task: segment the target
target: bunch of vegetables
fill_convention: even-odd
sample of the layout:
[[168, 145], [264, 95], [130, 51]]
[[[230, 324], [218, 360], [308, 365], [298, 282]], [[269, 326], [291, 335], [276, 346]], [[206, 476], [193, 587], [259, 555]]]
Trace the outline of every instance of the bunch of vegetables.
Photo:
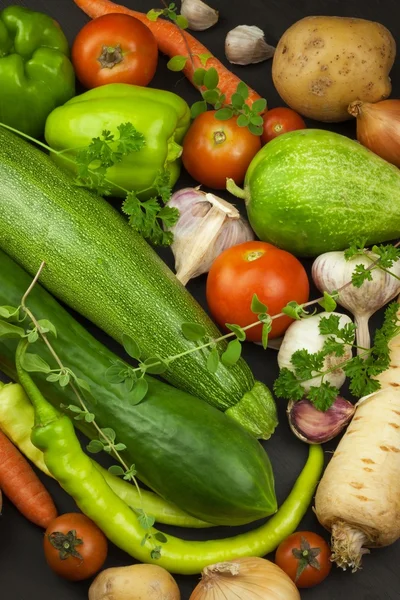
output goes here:
[[[400, 150], [398, 100], [387, 100], [396, 48], [392, 35], [381, 23], [338, 17], [308, 17], [292, 25], [273, 49], [257, 26], [239, 26], [227, 33], [225, 55], [231, 63], [244, 65], [272, 58], [272, 75], [277, 92], [289, 106], [267, 110], [267, 102], [221, 64], [187, 29], [201, 31], [218, 23], [218, 11], [199, 0], [183, 0], [180, 14], [172, 2], [143, 14], [107, 0], [73, 0], [93, 19], [76, 35], [71, 54], [59, 25], [46, 15], [11, 5], [0, 12], [0, 83], [7, 91], [0, 99], [0, 369], [16, 382], [0, 387], [0, 488], [22, 514], [44, 530], [44, 552], [50, 569], [75, 582], [98, 574], [107, 558], [107, 539], [144, 564], [104, 570], [90, 585], [89, 600], [154, 598], [161, 594], [180, 600], [179, 588], [169, 573], [203, 574], [190, 600], [214, 598], [300, 598], [299, 588], [316, 586], [328, 576], [333, 563], [357, 571], [368, 548], [388, 545], [400, 538], [399, 504], [393, 496], [393, 480], [399, 477], [400, 382], [395, 371], [400, 334], [400, 307], [392, 301], [371, 344], [368, 319], [400, 294], [400, 244], [381, 244], [399, 238]], [[266, 384], [255, 380], [241, 353], [245, 341], [278, 348], [279, 375], [273, 387], [276, 397], [288, 400], [287, 415], [291, 431], [309, 446], [309, 457], [290, 494], [278, 507], [270, 459], [256, 438], [269, 439], [278, 425], [275, 401]], [[254, 529], [226, 539], [187, 541], [155, 529], [155, 522], [198, 528], [251, 523], [263, 517], [271, 518]], [[175, 93], [148, 88], [157, 68], [158, 50], [169, 56], [168, 69], [185, 74], [199, 92], [199, 100], [191, 107]], [[295, 531], [311, 502], [324, 466], [321, 445], [349, 426], [318, 487], [315, 503], [316, 518], [332, 534], [331, 545], [312, 532]], [[58, 516], [53, 500], [22, 455], [55, 481], [73, 498], [81, 512]], [[50, 294], [92, 321], [124, 348], [126, 361], [99, 344]], [[200, 184], [244, 199], [249, 223], [232, 203], [195, 187], [173, 191], [182, 167]], [[358, 143], [330, 131], [307, 128], [302, 116], [332, 123], [356, 117]], [[183, 286], [192, 278], [207, 273], [208, 316]], [[88, 453], [107, 452], [115, 462], [107, 471], [81, 449], [74, 426], [89, 438]], [[312, 278], [323, 296], [312, 300], [301, 257], [313, 257]], [[149, 244], [172, 247], [177, 275], [171, 272]], [[351, 394], [361, 399], [355, 406], [340, 394], [347, 377]], [[122, 197], [122, 214], [101, 196]], [[74, 98], [76, 77], [88, 91]], [[261, 558], [276, 549], [274, 563]], [[48, 89], [45, 101], [38, 102], [41, 88]], [[354, 318], [335, 311], [339, 303]], [[42, 147], [49, 157], [15, 133]]]

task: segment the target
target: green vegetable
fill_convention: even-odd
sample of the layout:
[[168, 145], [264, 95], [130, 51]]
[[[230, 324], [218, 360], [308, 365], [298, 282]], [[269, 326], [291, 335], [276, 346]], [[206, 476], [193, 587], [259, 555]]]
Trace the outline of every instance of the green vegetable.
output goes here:
[[[32, 429], [34, 425], [34, 409], [20, 384], [4, 384], [0, 381], [0, 429], [36, 467], [47, 475], [52, 477], [43, 459], [43, 453], [34, 446], [30, 439]], [[140, 497], [135, 486], [113, 475], [93, 460], [93, 464], [100, 472], [113, 491], [132, 508], [136, 510], [140, 508], [155, 518], [157, 522], [177, 526], [197, 528], [201, 528], [211, 526], [187, 514], [174, 505], [164, 500], [152, 492], [142, 489]]]
[[[0, 127], [0, 247], [34, 275], [43, 260], [46, 264], [40, 282], [67, 304], [92, 321], [121, 344], [126, 334], [138, 342], [143, 358], [182, 356], [169, 364], [163, 376], [171, 383], [225, 411], [255, 436], [269, 438], [276, 424], [275, 407], [269, 390], [260, 382], [255, 382], [248, 365], [241, 358], [233, 367], [219, 364], [215, 375], [207, 369], [208, 353], [197, 351], [196, 343], [186, 339], [181, 332], [182, 323], [198, 323], [204, 327], [207, 336], [217, 339], [221, 335], [206, 314], [147, 243], [131, 229], [124, 219], [108, 202], [83, 189], [77, 188], [67, 174], [58, 168], [49, 157], [6, 130]], [[226, 342], [217, 344], [222, 353], [226, 348]]]
[[[52, 474], [60, 483], [66, 492], [72, 496], [80, 509], [99, 526], [112, 542], [141, 562], [157, 564], [172, 572], [184, 574], [197, 574], [207, 565], [244, 556], [262, 556], [274, 550], [280, 542], [297, 527], [311, 500], [323, 467], [323, 453], [320, 446], [310, 446], [308, 461], [289, 496], [275, 516], [256, 530], [227, 539], [202, 542], [187, 541], [159, 532], [145, 523], [114, 494], [100, 473], [94, 469], [90, 459], [82, 452], [71, 422], [66, 416], [61, 416], [41, 395], [28, 374], [21, 367], [20, 359], [27, 343], [24, 339], [19, 346], [17, 354], [18, 376], [35, 409], [35, 427], [32, 433], [32, 443], [43, 451], [46, 464]], [[162, 540], [162, 546], [154, 546], [154, 540]]]
[[[117, 136], [120, 124], [130, 122], [144, 137], [144, 146], [138, 151], [133, 152], [107, 170], [107, 179], [113, 184], [110, 190], [113, 195], [126, 196], [126, 191], [145, 192], [148, 197], [154, 189], [154, 183], [160, 171], [166, 170], [169, 174], [169, 182], [171, 186], [177, 181], [180, 171], [180, 163], [178, 159], [182, 152], [181, 143], [190, 123], [190, 110], [185, 101], [175, 94], [167, 91], [125, 84], [110, 84], [95, 88], [76, 97], [53, 111], [46, 120], [45, 137], [48, 144], [56, 150], [64, 150], [66, 156], [75, 158], [80, 148], [88, 146], [94, 138], [98, 138], [105, 129]], [[52, 154], [52, 158], [60, 165], [77, 174], [77, 170], [73, 163], [66, 161], [62, 154]]]
[[231, 183], [227, 185], [231, 192], [245, 199], [249, 220], [258, 237], [300, 256], [314, 256], [330, 251], [347, 249], [354, 239], [365, 238], [367, 245], [397, 238], [400, 234], [400, 171], [356, 142], [344, 136], [328, 131], [307, 129], [288, 133], [278, 137], [264, 146], [251, 163], [246, 174], [244, 191], [237, 188]]
[[1, 84], [0, 103], [0, 121], [38, 138], [43, 134], [46, 118], [53, 109], [69, 100], [75, 94], [75, 79], [73, 67], [68, 57], [69, 51], [67, 39], [58, 24], [48, 15], [15, 5], [4, 8], [0, 13], [0, 80]]
[[[51, 323], [57, 332], [57, 337], [51, 336], [51, 344], [62, 362], [90, 387], [90, 394], [85, 394], [85, 401], [99, 426], [113, 428], [118, 441], [128, 447], [121, 454], [129, 465], [134, 463], [140, 479], [151, 488], [186, 511], [210, 522], [231, 525], [246, 522], [274, 512], [276, 506], [269, 460], [259, 443], [224, 414], [200, 400], [147, 376], [148, 392], [143, 402], [134, 405], [134, 391], [127, 392], [124, 384], [110, 382], [105, 373], [110, 366], [118, 364], [118, 371], [129, 366], [94, 338], [37, 283], [29, 295], [28, 307], [42, 324], [44, 319]], [[18, 306], [22, 296], [30, 284], [31, 278], [5, 254], [0, 251], [0, 306]], [[31, 374], [41, 391], [58, 409], [62, 405], [75, 407], [77, 400], [70, 386], [63, 387], [47, 379], [53, 375], [43, 372]], [[14, 359], [17, 340], [0, 338], [0, 368], [15, 379]], [[35, 353], [42, 360], [55, 366], [49, 353], [43, 344], [35, 343], [32, 350], [25, 358]], [[97, 434], [92, 425], [84, 420], [74, 419], [74, 425], [91, 438], [96, 438]], [[72, 411], [65, 409], [72, 417]]]

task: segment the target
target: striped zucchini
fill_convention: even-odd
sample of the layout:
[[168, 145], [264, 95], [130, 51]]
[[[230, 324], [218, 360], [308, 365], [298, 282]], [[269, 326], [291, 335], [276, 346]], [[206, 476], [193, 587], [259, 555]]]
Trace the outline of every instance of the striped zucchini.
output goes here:
[[[40, 281], [53, 294], [97, 325], [121, 344], [124, 333], [132, 336], [139, 344], [145, 358], [152, 356], [166, 357], [179, 354], [194, 348], [194, 343], [185, 339], [181, 332], [183, 322], [197, 322], [204, 326], [209, 336], [215, 338], [221, 335], [209, 318], [165, 264], [144, 240], [109, 203], [99, 196], [76, 186], [70, 176], [53, 163], [47, 155], [7, 130], [0, 128], [0, 246], [33, 276], [42, 261], [46, 262]], [[255, 382], [248, 365], [242, 360], [232, 367], [219, 366], [215, 374], [208, 372], [206, 364], [207, 357], [201, 352], [193, 352], [171, 363], [164, 377], [175, 386], [205, 400], [234, 418], [255, 436], [268, 438], [277, 422], [270, 391], [261, 382]]]

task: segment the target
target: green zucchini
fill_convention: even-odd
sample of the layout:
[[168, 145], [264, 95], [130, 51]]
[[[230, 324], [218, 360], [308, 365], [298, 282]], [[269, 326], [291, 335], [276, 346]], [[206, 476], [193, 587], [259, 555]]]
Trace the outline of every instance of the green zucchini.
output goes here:
[[[121, 344], [124, 333], [138, 341], [144, 357], [168, 357], [195, 349], [195, 343], [182, 336], [181, 327], [184, 322], [197, 322], [204, 326], [208, 336], [215, 339], [221, 335], [209, 318], [171, 271], [145, 241], [109, 203], [97, 195], [76, 186], [70, 176], [53, 163], [47, 155], [0, 126], [0, 246], [33, 276], [43, 260], [47, 263], [41, 277], [42, 284], [58, 298], [93, 322]], [[195, 351], [172, 362], [164, 376], [171, 384], [207, 401], [238, 421], [255, 436], [268, 438], [276, 425], [276, 416], [270, 392], [264, 384], [255, 381], [247, 364], [241, 359], [232, 368], [220, 364], [215, 374], [207, 369], [207, 353]]]
[[397, 238], [400, 234], [400, 170], [349, 138], [329, 131], [308, 129], [287, 133], [268, 143], [253, 159], [246, 174], [244, 192], [231, 184], [227, 187], [234, 194], [244, 198], [250, 223], [259, 238], [276, 245], [299, 256], [315, 256], [328, 251], [343, 250], [356, 240], [363, 239], [368, 244], [379, 243]]
[[[64, 365], [72, 369], [76, 375], [89, 383], [92, 392], [86, 396], [87, 406], [96, 416], [96, 422], [101, 427], [112, 427], [116, 433], [117, 440], [128, 447], [122, 453], [128, 465], [135, 464], [140, 479], [152, 489], [187, 512], [205, 521], [216, 524], [235, 525], [252, 521], [275, 512], [276, 504], [271, 466], [267, 455], [257, 440], [226, 415], [203, 401], [148, 376], [149, 392], [139, 405], [131, 405], [123, 384], [111, 384], [105, 377], [106, 370], [119, 358], [96, 340], [37, 283], [29, 296], [27, 304], [37, 319], [50, 319], [57, 331], [57, 337], [51, 337], [51, 343]], [[25, 290], [30, 286], [31, 277], [4, 253], [0, 251], [0, 305], [18, 306]], [[34, 380], [47, 399], [63, 410], [62, 405], [78, 404], [71, 387], [63, 388], [46, 380], [47, 373], [32, 373]], [[0, 338], [0, 370], [15, 378], [14, 358], [17, 340]], [[91, 439], [97, 436], [93, 426], [81, 420], [75, 420], [74, 424]], [[52, 359], [45, 345], [37, 342], [32, 350], [53, 365]]]

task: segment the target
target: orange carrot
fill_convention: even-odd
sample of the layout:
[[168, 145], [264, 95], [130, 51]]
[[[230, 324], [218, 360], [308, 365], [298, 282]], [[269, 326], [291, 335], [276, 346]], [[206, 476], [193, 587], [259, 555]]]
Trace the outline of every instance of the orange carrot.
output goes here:
[[[186, 76], [194, 85], [193, 76], [194, 70], [202, 66], [199, 55], [211, 54], [207, 48], [191, 35], [185, 31], [180, 31], [176, 25], [166, 19], [159, 19], [153, 22], [149, 20], [145, 14], [117, 4], [108, 0], [74, 0], [75, 4], [83, 10], [87, 15], [93, 19], [109, 13], [121, 13], [130, 15], [141, 21], [151, 30], [155, 37], [160, 51], [171, 58], [178, 55], [188, 56], [188, 46], [193, 57], [193, 64], [189, 59], [183, 71]], [[229, 103], [233, 94], [241, 80], [228, 69], [215, 57], [210, 57], [207, 62], [207, 68], [215, 67], [219, 76], [218, 88], [226, 97], [225, 103]], [[249, 104], [260, 98], [259, 94], [249, 87]], [[186, 46], [183, 35], [187, 42]]]
[[0, 430], [0, 488], [8, 498], [25, 517], [35, 524], [40, 526], [46, 528], [53, 519], [57, 517], [57, 511], [53, 501], [50, 495], [29, 464], [19, 451], [4, 434]]

